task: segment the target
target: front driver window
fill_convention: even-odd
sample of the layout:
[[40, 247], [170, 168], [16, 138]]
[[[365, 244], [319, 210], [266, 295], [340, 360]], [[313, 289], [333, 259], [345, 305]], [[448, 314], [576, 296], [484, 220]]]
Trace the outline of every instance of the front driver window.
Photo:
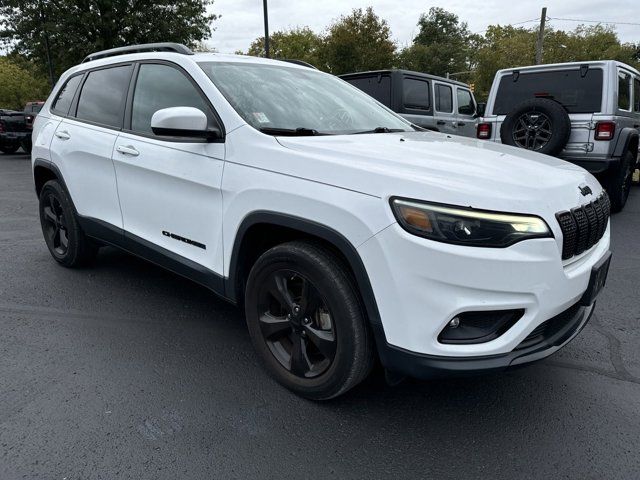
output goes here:
[[209, 126], [214, 124], [213, 116], [207, 104], [196, 88], [184, 74], [171, 66], [160, 64], [142, 64], [139, 69], [133, 101], [132, 110], [131, 129], [136, 132], [152, 134], [151, 119], [154, 113], [159, 110], [172, 107], [193, 107], [199, 109], [207, 115]]

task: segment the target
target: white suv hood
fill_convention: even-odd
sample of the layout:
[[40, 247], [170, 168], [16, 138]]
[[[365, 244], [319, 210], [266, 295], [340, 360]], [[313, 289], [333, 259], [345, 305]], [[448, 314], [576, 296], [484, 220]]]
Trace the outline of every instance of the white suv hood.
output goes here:
[[[602, 189], [596, 179], [582, 168], [555, 158], [504, 145], [430, 132], [401, 133], [303, 137], [278, 137], [280, 144], [309, 159], [298, 171], [282, 172], [301, 176], [325, 183], [381, 197], [401, 196], [430, 201], [503, 211], [546, 214], [569, 209], [593, 200]], [[592, 188], [593, 195], [583, 196], [577, 186], [586, 184]], [[298, 170], [293, 163], [283, 162], [283, 170]], [[305, 158], [299, 158], [298, 162], [305, 162]]]

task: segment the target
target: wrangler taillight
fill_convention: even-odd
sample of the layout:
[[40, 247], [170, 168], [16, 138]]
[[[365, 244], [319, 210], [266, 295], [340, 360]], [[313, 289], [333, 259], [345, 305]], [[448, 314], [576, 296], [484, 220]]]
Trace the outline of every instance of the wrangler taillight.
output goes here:
[[480, 123], [477, 127], [477, 138], [480, 139], [488, 139], [491, 137], [492, 127], [491, 123]]
[[595, 140], [605, 141], [612, 140], [615, 134], [615, 122], [604, 121], [596, 123], [595, 136]]

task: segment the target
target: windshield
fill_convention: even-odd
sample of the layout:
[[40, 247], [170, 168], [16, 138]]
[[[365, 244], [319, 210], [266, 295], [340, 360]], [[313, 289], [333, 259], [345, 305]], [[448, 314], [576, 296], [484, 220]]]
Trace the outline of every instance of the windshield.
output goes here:
[[354, 87], [336, 77], [308, 68], [297, 68], [285, 66], [234, 62], [204, 62], [199, 64], [212, 81], [242, 118], [253, 127], [266, 133], [278, 134], [288, 130], [302, 134], [346, 134], [364, 132], [411, 131], [411, 125]]
[[551, 98], [564, 106], [569, 113], [589, 113], [600, 112], [601, 108], [603, 80], [603, 69], [595, 68], [586, 69], [576, 69], [544, 72], [516, 73], [503, 76], [500, 82], [493, 113], [497, 115], [508, 115], [520, 102], [533, 98]]

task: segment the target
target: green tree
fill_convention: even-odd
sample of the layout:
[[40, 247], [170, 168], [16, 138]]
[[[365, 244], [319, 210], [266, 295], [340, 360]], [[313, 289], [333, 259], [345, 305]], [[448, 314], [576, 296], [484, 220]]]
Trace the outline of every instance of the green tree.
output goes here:
[[28, 101], [32, 101], [43, 100], [47, 97], [49, 89], [46, 81], [36, 76], [27, 68], [5, 57], [0, 57], [0, 108], [4, 108], [18, 110], [22, 110]]
[[[286, 31], [277, 31], [270, 35], [270, 56], [274, 58], [302, 60], [314, 65], [318, 64], [318, 50], [322, 42], [322, 38], [308, 27], [299, 27], [294, 29]], [[259, 37], [252, 42], [247, 53], [248, 55], [264, 57], [265, 53], [264, 37]]]
[[[610, 59], [622, 61], [636, 67], [640, 66], [638, 59], [638, 46], [633, 44], [622, 44], [615, 31], [610, 27], [599, 25], [581, 26], [572, 31], [553, 30], [552, 26], [546, 29], [542, 63], [554, 63]], [[517, 28], [510, 26], [493, 25], [488, 28], [475, 56], [475, 72], [469, 80], [475, 83], [477, 96], [482, 99], [486, 98], [497, 70], [535, 64], [536, 29]]]
[[318, 52], [320, 63], [318, 67], [337, 75], [350, 72], [390, 68], [394, 61], [396, 47], [391, 38], [390, 29], [387, 22], [376, 15], [370, 6], [367, 10], [355, 9], [347, 16], [343, 16], [329, 27]]
[[427, 14], [422, 14], [418, 22], [419, 32], [413, 40], [413, 44], [401, 51], [398, 56], [396, 63], [399, 67], [443, 76], [447, 73], [461, 72], [472, 68], [472, 53], [480, 37], [471, 34], [466, 22], [461, 22], [458, 16], [439, 7], [432, 7]]
[[46, 71], [46, 55], [45, 42], [48, 38], [56, 75], [82, 60], [88, 54], [96, 51], [125, 45], [151, 42], [170, 41], [193, 45], [211, 35], [211, 23], [218, 17], [214, 14], [207, 14], [207, 7], [212, 4], [212, 0], [31, 0], [1, 0], [0, 5], [0, 40], [14, 52], [22, 54], [36, 62]]

